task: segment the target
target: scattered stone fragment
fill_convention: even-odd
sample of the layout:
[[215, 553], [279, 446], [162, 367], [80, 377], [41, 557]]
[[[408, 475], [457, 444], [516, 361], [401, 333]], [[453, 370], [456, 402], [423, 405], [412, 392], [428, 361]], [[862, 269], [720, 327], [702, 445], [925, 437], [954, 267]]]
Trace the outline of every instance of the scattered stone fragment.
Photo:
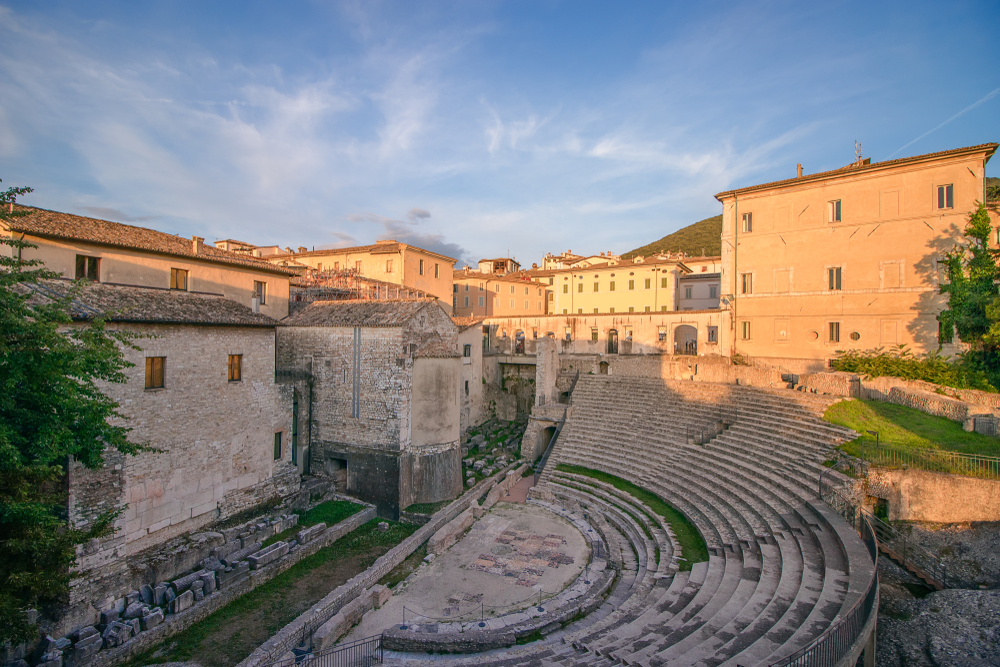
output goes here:
[[123, 619], [132, 619], [141, 617], [143, 614], [143, 609], [148, 608], [141, 602], [132, 602], [126, 609], [123, 615]]
[[159, 606], [163, 606], [167, 604], [166, 593], [169, 588], [164, 582], [156, 585], [153, 591], [153, 604]]
[[63, 652], [56, 650], [43, 655], [38, 663], [37, 667], [62, 667], [63, 663]]
[[389, 529], [389, 525], [388, 523], [383, 521], [384, 522], [379, 522], [377, 526], [377, 530], [380, 532], [387, 532]]
[[319, 536], [327, 527], [325, 523], [320, 523], [305, 529], [298, 532], [296, 537], [300, 544], [305, 544]]
[[149, 584], [145, 584], [140, 587], [139, 591], [142, 601], [147, 605], [153, 605], [155, 600], [154, 599], [154, 590]]
[[[203, 590], [206, 595], [212, 594], [217, 588], [216, 576], [215, 571], [210, 571], [201, 575], [200, 579], [203, 585]], [[220, 569], [222, 569], [220, 564]]]
[[141, 620], [141, 629], [144, 631], [150, 630], [160, 624], [164, 619], [163, 611], [159, 608], [154, 608], [145, 616]]
[[167, 588], [164, 598], [165, 602], [163, 603], [168, 606], [177, 596], [172, 588]]
[[117, 609], [110, 609], [102, 612], [101, 611], [100, 620], [101, 625], [108, 626], [119, 619], [119, 613]]
[[116, 620], [111, 622], [103, 632], [102, 637], [105, 648], [113, 648], [122, 644], [132, 637], [133, 629], [131, 625]]
[[136, 602], [141, 602], [141, 595], [139, 591], [132, 591], [127, 594], [126, 598], [126, 607]]
[[179, 613], [193, 606], [194, 602], [194, 594], [190, 589], [182, 593], [173, 600], [172, 600], [168, 606], [168, 613], [174, 614]]

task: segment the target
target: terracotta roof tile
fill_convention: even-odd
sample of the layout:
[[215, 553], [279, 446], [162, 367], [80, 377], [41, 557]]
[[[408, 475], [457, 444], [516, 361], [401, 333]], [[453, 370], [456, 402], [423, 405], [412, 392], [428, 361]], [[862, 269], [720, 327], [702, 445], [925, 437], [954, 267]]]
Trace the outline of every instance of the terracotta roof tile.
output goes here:
[[452, 347], [447, 345], [437, 334], [435, 334], [419, 345], [414, 355], [417, 358], [456, 358], [461, 357], [457, 350]]
[[[263, 314], [254, 312], [248, 307], [225, 297], [189, 293], [184, 291], [90, 283], [82, 283], [70, 306], [71, 315], [77, 320], [89, 320], [102, 315], [109, 321], [156, 324], [183, 324], [264, 327], [275, 327], [279, 322]], [[33, 290], [38, 301], [63, 298], [72, 290], [74, 283], [66, 280], [46, 280], [36, 284], [26, 284], [21, 288]]]
[[715, 198], [721, 201], [725, 197], [748, 192], [792, 185], [818, 180], [835, 176], [874, 170], [930, 159], [937, 159], [965, 153], [986, 152], [991, 155], [999, 147], [996, 142], [983, 144], [909, 157], [858, 165], [854, 163], [838, 169], [746, 187], [723, 192], [716, 194]]
[[33, 213], [27, 216], [15, 218], [4, 223], [12, 230], [39, 236], [62, 238], [110, 246], [133, 249], [244, 267], [285, 275], [294, 275], [292, 272], [260, 259], [220, 249], [204, 243], [200, 253], [194, 254], [193, 240], [145, 228], [32, 207], [18, 205], [14, 209]]
[[362, 300], [314, 301], [294, 315], [282, 321], [282, 325], [300, 327], [403, 327], [420, 311], [437, 300], [432, 298], [424, 299], [392, 300]]
[[485, 317], [475, 316], [468, 316], [466, 317], [452, 317], [453, 321], [459, 329], [460, 332], [465, 331], [470, 328], [480, 324], [486, 319]]

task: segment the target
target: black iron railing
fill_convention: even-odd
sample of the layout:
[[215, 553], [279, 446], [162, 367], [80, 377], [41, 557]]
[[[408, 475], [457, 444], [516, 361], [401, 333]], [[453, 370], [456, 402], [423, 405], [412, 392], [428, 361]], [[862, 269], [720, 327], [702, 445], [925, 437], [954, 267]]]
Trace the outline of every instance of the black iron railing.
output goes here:
[[877, 570], [878, 548], [878, 539], [868, 517], [861, 516], [855, 525], [868, 550], [873, 563], [873, 574], [865, 593], [842, 618], [807, 646], [777, 663], [773, 663], [771, 667], [832, 667], [838, 664], [858, 641], [873, 613], [877, 613], [876, 607], [879, 587]]
[[885, 468], [900, 468], [905, 467], [922, 470], [967, 476], [994, 479], [1000, 479], [1000, 457], [975, 454], [967, 454], [937, 449], [900, 447], [889, 443], [878, 443], [874, 445], [867, 443], [861, 443], [861, 458], [873, 466]]
[[313, 667], [368, 667], [372, 665], [381, 664], [383, 660], [382, 635], [376, 635], [345, 644], [341, 644], [319, 652], [312, 653], [304, 651], [295, 650], [296, 657], [272, 664], [272, 667], [294, 667], [298, 665]]

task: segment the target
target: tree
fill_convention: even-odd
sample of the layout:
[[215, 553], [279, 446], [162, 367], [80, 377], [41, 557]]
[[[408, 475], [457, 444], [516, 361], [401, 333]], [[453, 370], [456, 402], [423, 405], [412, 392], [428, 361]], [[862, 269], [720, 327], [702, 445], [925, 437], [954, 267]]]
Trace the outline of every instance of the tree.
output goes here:
[[965, 231], [967, 245], [958, 245], [946, 255], [948, 282], [941, 286], [941, 291], [948, 295], [948, 308], [937, 317], [946, 329], [955, 331], [968, 348], [961, 360], [970, 367], [986, 373], [994, 387], [1000, 388], [1000, 290], [997, 285], [1000, 272], [998, 265], [998, 252], [988, 247], [992, 227], [987, 205], [979, 203], [977, 208], [970, 216]]
[[[77, 545], [108, 532], [116, 515], [108, 511], [83, 530], [69, 524], [65, 483], [70, 457], [91, 469], [102, 466], [105, 447], [130, 455], [148, 449], [145, 445], [131, 443], [117, 404], [100, 391], [99, 382], [125, 383], [124, 370], [132, 365], [123, 358], [123, 346], [134, 347], [135, 334], [107, 330], [102, 318], [71, 328], [70, 302], [80, 289], [73, 285], [63, 297], [39, 298], [38, 286], [58, 277], [36, 260], [20, 260], [23, 249], [36, 247], [17, 238], [0, 238], [0, 641], [22, 642], [31, 639], [37, 631], [28, 622], [26, 611], [32, 608], [56, 608], [66, 601]], [[27, 213], [13, 209], [17, 197], [32, 191], [28, 188], [9, 188], [0, 194], [0, 220], [11, 220]]]

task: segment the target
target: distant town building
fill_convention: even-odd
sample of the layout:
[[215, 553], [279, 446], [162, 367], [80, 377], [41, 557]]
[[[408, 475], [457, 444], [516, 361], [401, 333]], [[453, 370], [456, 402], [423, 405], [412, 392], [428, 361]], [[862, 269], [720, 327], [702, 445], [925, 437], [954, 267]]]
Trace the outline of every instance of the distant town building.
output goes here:
[[520, 270], [520, 265], [515, 259], [509, 258], [498, 258], [496, 259], [481, 259], [478, 263], [479, 271], [484, 273], [504, 275], [516, 272]]
[[[253, 306], [256, 297], [260, 312], [275, 319], [287, 317], [290, 271], [244, 253], [224, 250], [205, 243], [202, 237], [194, 236], [190, 239], [145, 228], [31, 207], [19, 206], [15, 208], [31, 215], [0, 222], [0, 233], [25, 240], [39, 247], [20, 250], [23, 259], [39, 259], [50, 269], [69, 279], [84, 279], [100, 283], [166, 289], [226, 297], [248, 307]], [[10, 252], [9, 246], [0, 246], [0, 252]]]
[[461, 374], [459, 391], [460, 403], [460, 430], [463, 434], [471, 428], [482, 423], [488, 416], [485, 412], [483, 396], [485, 383], [483, 377], [483, 354], [484, 348], [483, 323], [484, 319], [480, 317], [452, 317], [458, 329], [457, 349], [461, 356]]
[[679, 310], [695, 310], [716, 309], [720, 307], [721, 282], [721, 255], [712, 257], [683, 257], [682, 262], [691, 269], [691, 273], [681, 276], [679, 282]]
[[837, 170], [805, 175], [800, 168], [795, 178], [723, 192], [715, 196], [723, 204], [722, 259], [722, 286], [733, 298], [733, 351], [798, 372], [822, 370], [839, 350], [908, 347], [918, 353], [941, 349], [947, 354], [958, 350], [954, 333], [941, 327], [936, 317], [948, 303], [940, 291], [946, 253], [962, 240], [969, 213], [986, 197], [985, 168], [999, 144], [991, 143], [876, 163], [864, 158]]
[[610, 251], [606, 252], [602, 252], [597, 255], [586, 256], [573, 254], [571, 250], [556, 255], [549, 253], [543, 257], [543, 263], [541, 269], [546, 270], [554, 270], [590, 266], [606, 263], [610, 261], [620, 261], [622, 256], [612, 254]]
[[454, 273], [453, 298], [453, 312], [456, 317], [478, 317], [520, 315], [536, 315], [545, 314], [549, 288], [547, 284], [534, 279], [527, 271], [511, 274], [496, 274], [473, 271], [467, 267]]

